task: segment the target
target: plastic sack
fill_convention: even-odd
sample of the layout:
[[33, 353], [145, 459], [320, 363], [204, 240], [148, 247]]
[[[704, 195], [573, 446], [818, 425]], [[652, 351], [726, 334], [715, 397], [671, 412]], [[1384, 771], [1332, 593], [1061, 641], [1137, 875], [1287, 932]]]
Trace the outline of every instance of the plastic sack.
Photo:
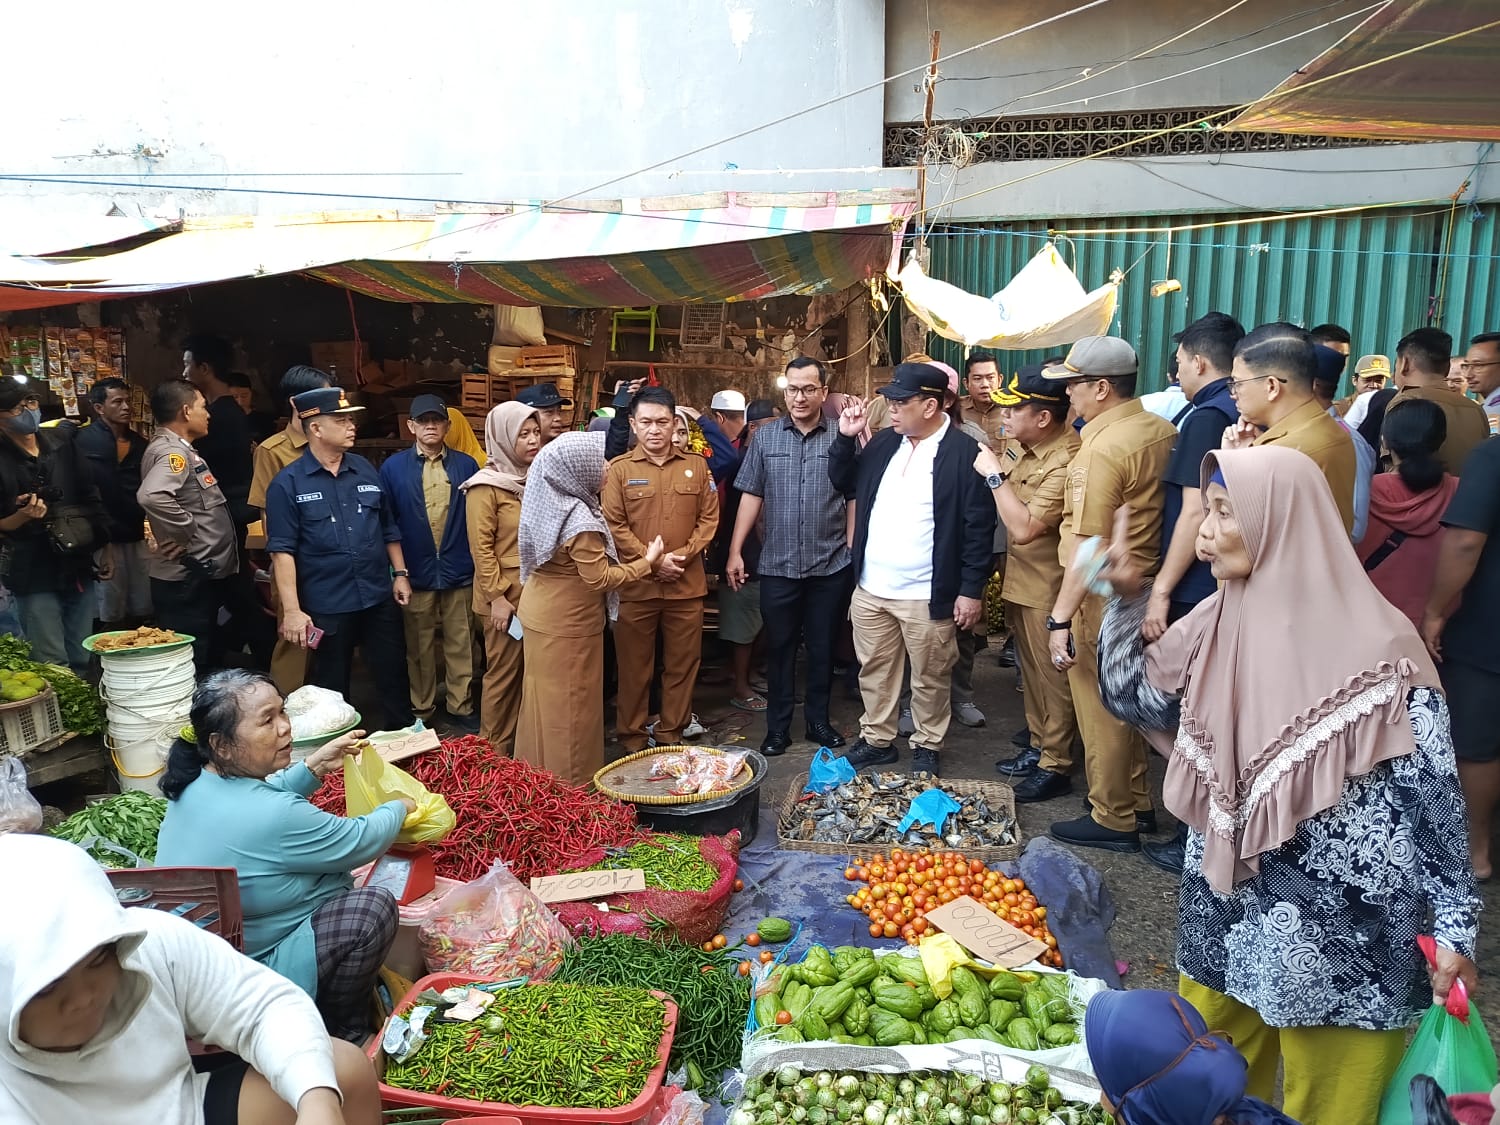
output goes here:
[[27, 776], [24, 766], [18, 758], [10, 756], [3, 759], [4, 764], [0, 771], [0, 833], [15, 832], [39, 832], [43, 825], [43, 809], [27, 788]]
[[540, 346], [546, 344], [543, 316], [541, 306], [519, 306], [496, 304], [494, 308], [494, 317], [492, 339], [492, 344], [519, 346]]
[[429, 972], [448, 972], [474, 975], [495, 981], [522, 977], [540, 981], [553, 975], [573, 941], [556, 916], [497, 859], [485, 876], [447, 892], [437, 903], [419, 929], [419, 940]]
[[396, 841], [406, 843], [434, 843], [442, 840], [455, 828], [456, 816], [442, 794], [432, 793], [408, 773], [386, 762], [371, 748], [357, 756], [345, 755], [344, 770], [347, 815], [353, 817], [366, 815], [386, 802], [403, 797], [411, 798], [418, 807], [406, 816]]
[[[1497, 1084], [1497, 1057], [1477, 1008], [1470, 1003], [1462, 981], [1455, 980], [1447, 1006], [1433, 1004], [1422, 1017], [1417, 1030], [1383, 1096], [1378, 1125], [1414, 1125], [1411, 1088], [1413, 1079], [1422, 1075], [1430, 1076], [1448, 1095], [1488, 1092]], [[1430, 964], [1434, 957], [1431, 939], [1425, 936], [1418, 940]]]
[[808, 781], [803, 792], [820, 794], [825, 793], [841, 785], [854, 780], [856, 772], [846, 758], [836, 756], [825, 746], [816, 752], [809, 768]]
[[293, 741], [305, 741], [348, 728], [359, 721], [358, 712], [337, 692], [311, 685], [306, 685], [295, 690], [286, 697], [284, 706], [291, 724]]

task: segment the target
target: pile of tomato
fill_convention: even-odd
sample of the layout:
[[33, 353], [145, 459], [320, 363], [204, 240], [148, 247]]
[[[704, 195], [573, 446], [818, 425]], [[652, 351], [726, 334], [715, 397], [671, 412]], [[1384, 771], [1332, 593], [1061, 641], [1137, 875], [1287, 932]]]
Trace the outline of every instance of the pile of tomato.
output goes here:
[[1000, 918], [1048, 946], [1038, 960], [1057, 969], [1064, 965], [1055, 938], [1046, 926], [1047, 908], [1039, 903], [1022, 879], [989, 868], [983, 861], [954, 852], [932, 852], [894, 848], [887, 854], [878, 854], [861, 863], [845, 868], [845, 879], [864, 884], [846, 897], [846, 902], [868, 916], [870, 937], [903, 938], [914, 946], [930, 928], [925, 912], [968, 894]]

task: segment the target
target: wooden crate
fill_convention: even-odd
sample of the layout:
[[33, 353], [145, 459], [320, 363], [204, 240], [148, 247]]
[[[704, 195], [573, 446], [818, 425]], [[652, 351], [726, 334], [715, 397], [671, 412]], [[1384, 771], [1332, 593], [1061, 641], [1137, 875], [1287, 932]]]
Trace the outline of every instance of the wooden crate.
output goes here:
[[513, 373], [498, 375], [470, 373], [462, 376], [459, 405], [462, 412], [476, 411], [483, 414], [499, 403], [515, 399], [525, 388], [548, 382], [554, 383], [563, 398], [573, 398], [574, 380], [571, 375], [561, 375], [545, 370], [538, 371], [513, 369]]
[[570, 376], [577, 367], [576, 356], [576, 348], [572, 345], [547, 345], [543, 346], [522, 346], [514, 361], [517, 367], [526, 368], [538, 367], [567, 368]]
[[353, 386], [360, 372], [370, 360], [369, 345], [363, 341], [359, 343], [357, 352], [355, 341], [314, 342], [309, 345], [313, 367], [335, 374], [338, 379]]

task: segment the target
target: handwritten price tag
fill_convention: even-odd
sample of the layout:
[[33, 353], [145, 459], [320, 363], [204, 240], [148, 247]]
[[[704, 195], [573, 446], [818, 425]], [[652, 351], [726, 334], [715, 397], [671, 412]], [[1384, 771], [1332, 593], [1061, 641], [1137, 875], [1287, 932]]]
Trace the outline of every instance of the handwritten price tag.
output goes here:
[[639, 869], [583, 871], [551, 876], [532, 877], [531, 889], [543, 903], [558, 903], [591, 899], [620, 893], [645, 890], [644, 871]]
[[928, 922], [948, 934], [973, 954], [1002, 967], [1010, 968], [1030, 962], [1046, 950], [1047, 946], [997, 917], [981, 903], [966, 895], [926, 913]]

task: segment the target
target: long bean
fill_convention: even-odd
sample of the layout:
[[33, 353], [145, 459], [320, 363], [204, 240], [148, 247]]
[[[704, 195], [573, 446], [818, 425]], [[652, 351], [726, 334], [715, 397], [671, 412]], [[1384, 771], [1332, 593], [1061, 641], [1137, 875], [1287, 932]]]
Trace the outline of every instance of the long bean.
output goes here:
[[426, 1024], [427, 1039], [412, 1057], [401, 1063], [389, 1062], [383, 1080], [389, 1086], [470, 1101], [518, 1105], [607, 1109], [621, 1107], [640, 1095], [657, 1059], [665, 1024], [665, 1004], [639, 989], [602, 989], [549, 983], [499, 991], [493, 1004], [477, 1022], [455, 1022], [434, 1018]]
[[670, 1061], [672, 1069], [682, 1067], [699, 1076], [698, 1092], [708, 1098], [718, 1093], [723, 1070], [739, 1064], [743, 1030], [750, 1002], [748, 978], [737, 975], [733, 958], [722, 952], [706, 953], [698, 947], [674, 941], [648, 941], [621, 933], [577, 938], [552, 981], [652, 989], [670, 994], [678, 1004], [679, 1014]]

